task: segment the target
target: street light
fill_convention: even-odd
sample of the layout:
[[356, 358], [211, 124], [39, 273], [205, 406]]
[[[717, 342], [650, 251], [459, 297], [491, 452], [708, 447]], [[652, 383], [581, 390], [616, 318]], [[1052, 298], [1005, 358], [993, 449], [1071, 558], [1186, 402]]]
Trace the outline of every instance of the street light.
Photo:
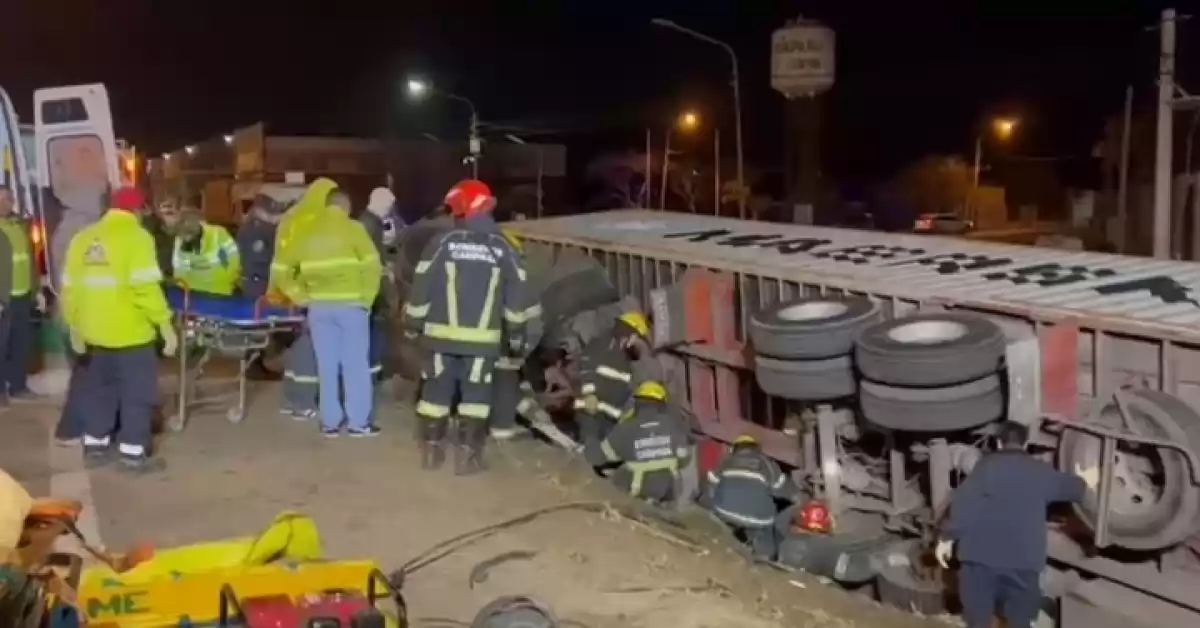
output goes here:
[[230, 134], [227, 134], [223, 136], [224, 143], [227, 145], [232, 145], [234, 138], [234, 136]]
[[[720, 47], [728, 53], [732, 62], [732, 84], [735, 114], [735, 131], [737, 179], [739, 191], [745, 189], [744, 182], [744, 166], [739, 78], [739, 65], [736, 53], [730, 45], [707, 35], [682, 26], [670, 20], [655, 18], [650, 22], [658, 26], [675, 30], [700, 40]], [[746, 202], [745, 194], [738, 194], [739, 217], [745, 218]]]
[[[991, 122], [992, 133], [1001, 141], [1009, 141], [1019, 123], [1019, 119], [1002, 117], [1000, 118], [994, 118]], [[978, 188], [982, 164], [982, 152], [984, 135], [981, 132], [976, 138], [975, 149], [973, 175], [973, 188]]]
[[478, 133], [479, 125], [479, 120], [476, 107], [472, 101], [459, 95], [435, 89], [428, 82], [418, 78], [408, 78], [406, 85], [407, 91], [410, 97], [417, 99], [423, 98], [432, 91], [450, 100], [457, 101], [465, 104], [470, 109], [469, 143], [469, 150], [471, 158], [473, 177], [478, 179], [478, 159], [481, 149], [481, 141]]
[[666, 201], [670, 148], [670, 143], [673, 132], [676, 128], [685, 132], [690, 132], [698, 128], [700, 121], [698, 114], [693, 111], [689, 110], [679, 115], [676, 120], [674, 125], [667, 128], [664, 145], [664, 156], [662, 168], [662, 176], [660, 196], [661, 201], [660, 208], [665, 211], [666, 207]]

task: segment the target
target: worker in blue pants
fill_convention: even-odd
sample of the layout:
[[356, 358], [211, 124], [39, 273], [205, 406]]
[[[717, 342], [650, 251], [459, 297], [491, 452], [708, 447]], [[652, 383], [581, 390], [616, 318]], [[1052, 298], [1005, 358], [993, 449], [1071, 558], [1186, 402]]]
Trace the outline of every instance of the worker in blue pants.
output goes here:
[[1029, 628], [1040, 610], [1043, 596], [1038, 579], [1047, 561], [1046, 515], [1048, 506], [1055, 502], [1077, 502], [1098, 485], [1099, 469], [1080, 469], [1077, 476], [1062, 472], [1025, 452], [1030, 430], [1021, 424], [1007, 420], [999, 426], [997, 436], [998, 450], [983, 457], [953, 493], [934, 555], [943, 567], [948, 569], [951, 555], [957, 545], [959, 595], [967, 628], [990, 628], [997, 611], [1009, 628]]
[[58, 444], [64, 446], [70, 446], [81, 442], [87, 405], [87, 401], [83, 396], [83, 380], [86, 369], [86, 356], [77, 354], [68, 349], [68, 359], [71, 365], [71, 370], [66, 397], [60, 418], [55, 430], [55, 439]]
[[296, 420], [309, 420], [318, 416], [318, 401], [319, 379], [311, 334], [306, 328], [284, 353], [283, 404], [279, 412]]

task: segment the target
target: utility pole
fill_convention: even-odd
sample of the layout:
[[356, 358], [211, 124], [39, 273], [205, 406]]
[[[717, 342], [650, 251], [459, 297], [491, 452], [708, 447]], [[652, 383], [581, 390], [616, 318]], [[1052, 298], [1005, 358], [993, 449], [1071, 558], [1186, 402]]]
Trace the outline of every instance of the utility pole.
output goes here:
[[1132, 85], [1126, 87], [1124, 114], [1121, 140], [1119, 168], [1117, 207], [1117, 220], [1120, 236], [1117, 253], [1126, 253], [1128, 240], [1127, 235], [1129, 226], [1127, 205], [1128, 201], [1128, 180], [1131, 143], [1133, 98], [1133, 88]]
[[1171, 195], [1172, 159], [1173, 105], [1175, 90], [1176, 10], [1166, 8], [1162, 13], [1160, 25], [1160, 59], [1159, 68], [1154, 189], [1153, 240], [1153, 256], [1158, 259], [1170, 259], [1171, 207]]

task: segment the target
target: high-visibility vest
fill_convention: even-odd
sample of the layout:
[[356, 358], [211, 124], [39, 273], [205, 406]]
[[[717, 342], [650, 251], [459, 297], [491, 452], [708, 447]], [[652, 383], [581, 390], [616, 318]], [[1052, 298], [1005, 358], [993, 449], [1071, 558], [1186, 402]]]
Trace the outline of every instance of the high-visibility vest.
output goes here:
[[12, 254], [11, 264], [13, 274], [11, 296], [21, 296], [29, 294], [32, 288], [31, 248], [25, 225], [20, 221], [9, 218], [0, 220], [0, 230], [9, 241]]
[[223, 227], [203, 223], [201, 232], [199, 249], [195, 251], [186, 251], [182, 250], [183, 238], [176, 237], [174, 244], [172, 258], [175, 279], [191, 290], [222, 295], [229, 295], [233, 293], [241, 274], [240, 254], [236, 242]]

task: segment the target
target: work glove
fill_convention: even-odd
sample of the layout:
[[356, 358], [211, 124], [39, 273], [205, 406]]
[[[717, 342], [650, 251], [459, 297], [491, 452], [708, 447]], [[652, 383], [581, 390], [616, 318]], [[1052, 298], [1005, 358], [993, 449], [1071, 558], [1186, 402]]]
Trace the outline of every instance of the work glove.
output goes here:
[[69, 331], [69, 340], [72, 351], [77, 355], [82, 355], [86, 353], [87, 347], [83, 339], [77, 330], [72, 327]]
[[1090, 465], [1086, 467], [1077, 462], [1073, 473], [1084, 482], [1089, 491], [1097, 491], [1100, 481], [1100, 468], [1096, 465]]
[[163, 341], [163, 345], [162, 354], [170, 358], [176, 354], [178, 347], [178, 337], [173, 327], [170, 323], [165, 323], [158, 328]]
[[598, 409], [599, 401], [596, 395], [588, 395], [583, 398], [584, 410], [590, 414], [595, 414]]
[[942, 539], [937, 542], [934, 552], [935, 557], [939, 565], [944, 569], [948, 569], [950, 560], [953, 554], [954, 542], [948, 539]]
[[508, 347], [509, 355], [515, 357], [520, 357], [524, 355], [525, 342], [524, 338], [516, 336], [510, 336], [508, 340]]

